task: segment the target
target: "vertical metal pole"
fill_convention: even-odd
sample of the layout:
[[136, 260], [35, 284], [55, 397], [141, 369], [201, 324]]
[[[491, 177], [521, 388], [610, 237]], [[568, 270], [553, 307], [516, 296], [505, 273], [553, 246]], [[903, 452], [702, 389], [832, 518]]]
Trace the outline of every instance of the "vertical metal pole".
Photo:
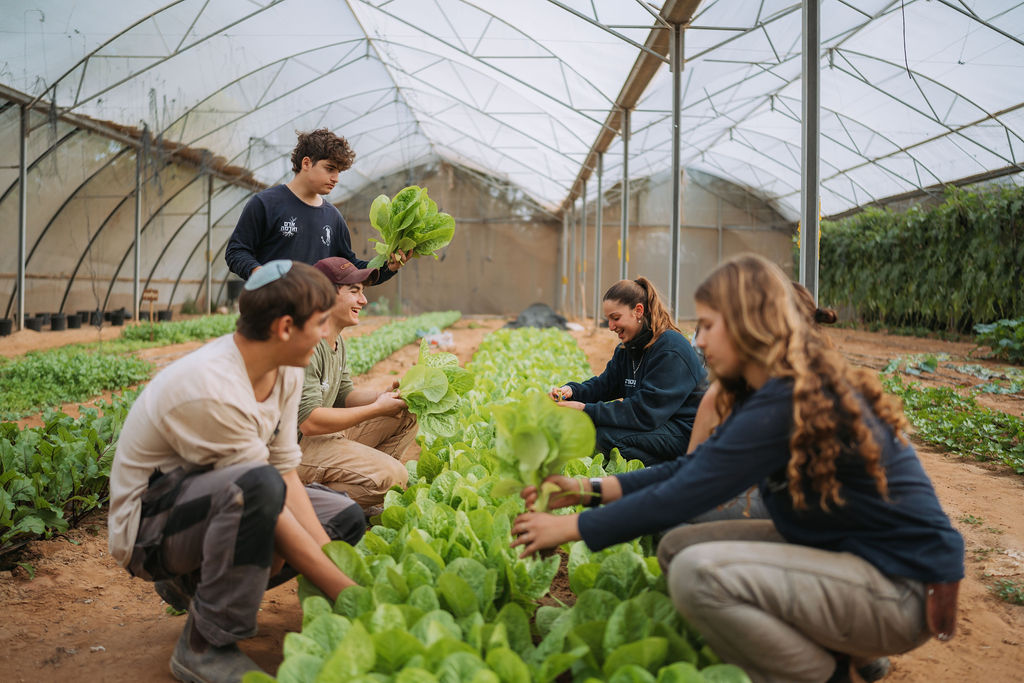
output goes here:
[[212, 174], [208, 176], [207, 191], [207, 210], [206, 233], [206, 311], [207, 315], [212, 314], [212, 291], [213, 287], [212, 278], [212, 260], [213, 256], [212, 245], [212, 208], [213, 178]]
[[803, 0], [802, 73], [802, 142], [801, 159], [802, 171], [799, 278], [817, 302], [819, 285], [818, 278], [819, 246], [819, 181], [820, 161], [819, 157], [820, 57], [820, 0]]
[[18, 330], [24, 330], [25, 301], [26, 259], [27, 227], [27, 140], [29, 133], [29, 108], [24, 104], [20, 104], [19, 167], [19, 214], [18, 239], [17, 304], [16, 322]]
[[598, 327], [602, 313], [601, 298], [602, 235], [603, 221], [603, 152], [599, 152], [597, 156], [597, 166], [596, 170], [597, 184], [597, 196], [595, 206], [595, 257], [594, 280], [594, 328]]
[[144, 125], [139, 147], [136, 151], [135, 194], [133, 261], [133, 320], [138, 322], [140, 311], [140, 282], [141, 260], [140, 251], [142, 199], [142, 180], [143, 158], [147, 137], [148, 127]]
[[586, 318], [585, 304], [586, 298], [585, 287], [586, 279], [587, 247], [587, 232], [588, 228], [587, 221], [587, 186], [585, 180], [582, 185], [581, 194], [581, 215], [580, 219], [582, 235], [581, 240], [580, 259], [581, 265], [579, 279], [580, 300], [579, 305], [580, 310], [579, 313], [581, 320]]
[[562, 230], [560, 239], [559, 280], [559, 285], [557, 293], [556, 308], [560, 313], [565, 313], [565, 309], [567, 301], [568, 263], [568, 207], [563, 212]]
[[629, 206], [629, 175], [628, 171], [629, 149], [629, 140], [631, 131], [630, 114], [630, 109], [623, 109], [622, 133], [623, 149], [623, 163], [621, 207], [622, 211], [620, 234], [620, 279], [628, 279], [628, 228]]
[[575, 316], [576, 312], [576, 292], [577, 270], [576, 266], [577, 260], [577, 228], [575, 203], [574, 201], [569, 210], [568, 217], [570, 226], [569, 265], [568, 273], [569, 277], [568, 290], [568, 314], [570, 318]]
[[718, 196], [717, 201], [716, 219], [717, 227], [717, 259], [716, 264], [721, 264], [723, 256], [723, 232], [722, 209], [722, 198]]
[[680, 115], [681, 99], [681, 75], [683, 67], [683, 30], [681, 25], [675, 23], [672, 27], [670, 39], [670, 55], [672, 80], [672, 188], [671, 243], [669, 289], [672, 317], [679, 318], [679, 283], [681, 220], [681, 120]]

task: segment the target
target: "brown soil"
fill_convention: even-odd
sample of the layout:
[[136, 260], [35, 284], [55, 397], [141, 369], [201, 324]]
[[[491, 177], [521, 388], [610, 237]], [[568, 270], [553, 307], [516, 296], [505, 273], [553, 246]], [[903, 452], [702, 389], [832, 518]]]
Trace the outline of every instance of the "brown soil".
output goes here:
[[[82, 681], [172, 681], [166, 665], [185, 618], [169, 615], [149, 584], [129, 577], [107, 555], [105, 516], [96, 515], [79, 528], [58, 539], [30, 544], [23, 558], [36, 576], [30, 579], [26, 567], [0, 574], [0, 604], [4, 605], [4, 618], [0, 624], [0, 642], [6, 643], [0, 658], [3, 681], [50, 681], [67, 675]], [[963, 533], [967, 544], [967, 576], [961, 587], [959, 634], [950, 643], [931, 642], [912, 652], [895, 658], [891, 681], [1019, 681], [1024, 663], [1024, 608], [998, 600], [987, 587], [997, 578], [1024, 580], [1024, 479], [992, 466], [960, 460], [918, 444], [920, 456], [954, 525]], [[835, 329], [832, 337], [852, 361], [879, 369], [897, 355], [945, 352], [958, 361], [974, 362], [971, 345]], [[272, 671], [280, 664], [283, 635], [302, 626], [294, 581], [266, 593], [260, 617], [260, 634], [241, 645], [261, 666]], [[485, 334], [504, 324], [500, 319], [464, 319], [451, 328], [459, 361], [467, 362]], [[358, 379], [359, 386], [385, 387], [416, 361], [417, 347], [410, 344]], [[583, 321], [586, 330], [573, 333], [597, 372], [610, 356], [617, 340], [605, 330], [592, 330], [592, 322]], [[922, 379], [923, 383], [960, 386], [976, 384], [979, 380], [943, 369], [935, 376]], [[984, 398], [989, 406], [1020, 416], [1024, 403], [1019, 396]], [[165, 363], [191, 349], [183, 347], [147, 350], [154, 362]], [[355, 329], [362, 335], [385, 321], [371, 318]], [[563, 576], [557, 590], [561, 599], [565, 597]]]

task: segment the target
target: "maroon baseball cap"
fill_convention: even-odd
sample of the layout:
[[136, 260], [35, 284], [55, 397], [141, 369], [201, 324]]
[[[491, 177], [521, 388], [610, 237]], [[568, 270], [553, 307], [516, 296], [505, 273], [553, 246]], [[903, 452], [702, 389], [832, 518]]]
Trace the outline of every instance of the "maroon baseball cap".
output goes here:
[[328, 257], [315, 263], [314, 267], [328, 277], [331, 282], [337, 286], [363, 283], [368, 281], [372, 283], [376, 278], [377, 274], [376, 269], [360, 269], [348, 260], [342, 257]]

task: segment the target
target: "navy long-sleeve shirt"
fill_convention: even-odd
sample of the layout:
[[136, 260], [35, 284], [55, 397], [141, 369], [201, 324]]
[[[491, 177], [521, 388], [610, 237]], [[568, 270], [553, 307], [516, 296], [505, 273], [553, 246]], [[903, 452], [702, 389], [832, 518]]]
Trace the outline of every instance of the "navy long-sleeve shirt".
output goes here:
[[688, 340], [679, 332], [667, 330], [649, 348], [632, 349], [620, 344], [602, 374], [581, 383], [571, 382], [567, 384], [573, 391], [572, 400], [586, 403], [584, 410], [595, 425], [648, 431], [672, 422], [683, 434], [689, 434], [706, 384], [706, 372]]
[[[312, 265], [323, 258], [338, 256], [345, 258], [360, 268], [365, 268], [369, 262], [356, 257], [351, 247], [351, 237], [345, 220], [336, 207], [325, 199], [319, 207], [311, 206], [302, 201], [285, 185], [277, 185], [254, 195], [245, 205], [225, 250], [225, 259], [231, 271], [246, 280], [254, 268], [276, 259], [291, 259]], [[388, 267], [380, 267], [376, 278], [370, 284], [380, 284], [395, 275]]]
[[713, 435], [686, 458], [618, 476], [624, 494], [620, 501], [581, 513], [578, 530], [589, 547], [596, 550], [649, 533], [669, 529], [739, 495], [753, 484], [760, 484], [764, 501], [779, 533], [790, 542], [831, 551], [846, 551], [860, 556], [885, 574], [929, 582], [955, 581], [963, 578], [963, 539], [951, 525], [913, 448], [900, 443], [890, 428], [868, 411], [864, 415], [882, 452], [882, 461], [888, 482], [889, 500], [883, 500], [859, 456], [847, 452], [837, 460], [837, 476], [845, 504], [824, 510], [804, 477], [806, 510], [793, 510], [785, 472], [790, 456], [789, 440], [792, 430], [792, 380], [771, 379], [734, 410]]

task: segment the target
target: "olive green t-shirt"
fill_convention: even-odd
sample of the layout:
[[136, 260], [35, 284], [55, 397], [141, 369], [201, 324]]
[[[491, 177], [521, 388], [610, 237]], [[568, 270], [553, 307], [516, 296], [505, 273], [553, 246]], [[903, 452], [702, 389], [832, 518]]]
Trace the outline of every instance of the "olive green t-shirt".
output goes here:
[[354, 388], [346, 362], [346, 352], [341, 334], [336, 338], [337, 350], [331, 341], [322, 339], [315, 348], [310, 362], [305, 369], [305, 374], [298, 411], [298, 425], [302, 424], [317, 407], [344, 407], [346, 397]]

